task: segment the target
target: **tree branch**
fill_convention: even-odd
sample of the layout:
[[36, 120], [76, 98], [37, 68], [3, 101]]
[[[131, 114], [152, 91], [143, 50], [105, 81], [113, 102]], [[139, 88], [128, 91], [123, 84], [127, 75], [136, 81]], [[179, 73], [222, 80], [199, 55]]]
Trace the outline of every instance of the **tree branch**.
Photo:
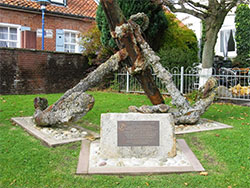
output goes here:
[[202, 13], [195, 10], [188, 9], [181, 3], [182, 4], [177, 4], [181, 6], [181, 8], [177, 8], [173, 5], [176, 5], [168, 0], [164, 0], [163, 3], [165, 6], [169, 7], [169, 9], [173, 12], [179, 12], [186, 13], [199, 18], [203, 20], [205, 19], [206, 15], [206, 13]]
[[237, 0], [233, 0], [229, 3], [226, 3], [226, 11], [228, 12], [234, 7], [238, 4], [236, 3], [241, 1]]
[[[205, 15], [206, 13], [203, 11], [198, 7], [198, 8], [194, 5], [189, 2], [187, 2], [187, 5], [191, 7], [193, 9], [191, 10], [197, 11], [197, 12]], [[184, 6], [184, 8], [185, 8], [185, 7]]]
[[185, 2], [191, 4], [196, 7], [202, 8], [208, 10], [208, 6], [200, 3], [198, 2], [194, 2], [191, 0], [184, 0]]

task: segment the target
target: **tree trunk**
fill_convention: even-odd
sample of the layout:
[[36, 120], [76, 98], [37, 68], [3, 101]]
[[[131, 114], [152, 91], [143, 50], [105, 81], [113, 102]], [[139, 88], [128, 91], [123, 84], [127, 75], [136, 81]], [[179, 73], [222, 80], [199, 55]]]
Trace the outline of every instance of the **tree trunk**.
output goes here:
[[214, 50], [217, 39], [217, 36], [222, 24], [223, 24], [223, 19], [222, 21], [218, 20], [217, 21], [211, 20], [213, 21], [208, 20], [208, 22], [206, 19], [205, 23], [206, 27], [206, 35], [205, 40], [204, 47], [202, 55], [202, 68], [210, 68], [213, 66], [214, 58]]
[[111, 35], [114, 39], [116, 42], [119, 49], [121, 49], [125, 47], [129, 55], [129, 57], [124, 61], [127, 66], [131, 68], [131, 73], [134, 73], [134, 77], [138, 80], [146, 94], [152, 103], [153, 104], [155, 105], [164, 103], [164, 100], [160, 93], [160, 92], [156, 85], [149, 67], [147, 67], [139, 72], [135, 72], [135, 69], [138, 68], [135, 64], [143, 64], [141, 57], [140, 51], [139, 47], [135, 44], [133, 38], [134, 38], [133, 33], [132, 31], [129, 31], [123, 36], [119, 39], [114, 36], [116, 26], [120, 26], [123, 24], [127, 23], [127, 22], [120, 8], [115, 0], [109, 0], [107, 1], [101, 0], [102, 7], [104, 11], [110, 27]]
[[[206, 28], [206, 33], [203, 51], [202, 56], [202, 68], [200, 72], [199, 71], [200, 77], [199, 84], [199, 88], [203, 86], [209, 78], [210, 77], [212, 76], [212, 70], [214, 59], [214, 49], [216, 44], [217, 38], [218, 33], [223, 23], [224, 19], [218, 18], [216, 19], [209, 19], [205, 20], [205, 26], [206, 24], [205, 30]], [[222, 17], [224, 16], [222, 15], [221, 15]]]

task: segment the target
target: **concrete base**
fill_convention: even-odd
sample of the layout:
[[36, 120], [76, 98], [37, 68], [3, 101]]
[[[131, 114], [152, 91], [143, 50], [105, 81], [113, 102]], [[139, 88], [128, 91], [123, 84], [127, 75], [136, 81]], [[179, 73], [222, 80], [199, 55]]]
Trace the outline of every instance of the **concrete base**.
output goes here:
[[14, 117], [16, 118], [11, 118], [12, 121], [23, 128], [26, 131], [33, 136], [40, 140], [46, 145], [50, 147], [53, 147], [73, 142], [80, 141], [84, 139], [91, 137], [95, 139], [100, 137], [99, 134], [96, 133], [92, 131], [86, 129], [82, 127], [80, 127], [76, 125], [72, 125], [69, 127], [75, 128], [79, 130], [87, 132], [87, 133], [86, 137], [81, 137], [68, 139], [58, 140], [47, 134], [43, 132], [35, 126], [34, 122], [32, 121], [32, 117]]
[[176, 140], [174, 132], [174, 122], [172, 114], [168, 113], [162, 114], [153, 114], [131, 113], [105, 113], [101, 115], [100, 150], [102, 157], [107, 158], [130, 158], [134, 157], [138, 158], [163, 156], [170, 157], [174, 157], [176, 154]]
[[204, 171], [204, 169], [194, 154], [183, 139], [178, 139], [177, 142], [178, 146], [188, 160], [191, 165], [189, 166], [171, 166], [163, 167], [159, 166], [153, 167], [142, 167], [138, 166], [130, 167], [107, 167], [103, 166], [97, 167], [90, 167], [90, 146], [91, 142], [86, 140], [82, 140], [82, 145], [79, 157], [79, 160], [77, 168], [76, 174], [81, 175], [90, 175], [95, 174], [112, 175], [119, 174], [132, 175], [153, 174], [179, 173], [188, 172], [199, 172]]

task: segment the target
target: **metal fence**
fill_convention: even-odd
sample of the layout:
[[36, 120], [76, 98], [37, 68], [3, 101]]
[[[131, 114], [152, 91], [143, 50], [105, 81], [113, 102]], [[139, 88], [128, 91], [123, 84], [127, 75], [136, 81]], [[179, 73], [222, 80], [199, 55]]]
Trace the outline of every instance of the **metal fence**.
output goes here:
[[[213, 69], [213, 76], [217, 78], [219, 86], [218, 93], [218, 97], [222, 99], [245, 100], [250, 101], [250, 68], [244, 68], [246, 69], [239, 68], [235, 68], [231, 69], [227, 68], [221, 68], [219, 69]], [[172, 75], [173, 80], [178, 89], [184, 94], [188, 94], [193, 92], [194, 90], [198, 90], [199, 86], [199, 80], [201, 76], [207, 76], [199, 74], [199, 68], [194, 68], [188, 67], [185, 71], [183, 67], [180, 68], [175, 68], [168, 70]], [[144, 93], [144, 92], [137, 80], [127, 72], [128, 73], [118, 73], [116, 76], [116, 81], [120, 92], [125, 92]], [[154, 79], [156, 83], [162, 94], [168, 94], [167, 90], [164, 84], [162, 84], [160, 80], [153, 74]]]

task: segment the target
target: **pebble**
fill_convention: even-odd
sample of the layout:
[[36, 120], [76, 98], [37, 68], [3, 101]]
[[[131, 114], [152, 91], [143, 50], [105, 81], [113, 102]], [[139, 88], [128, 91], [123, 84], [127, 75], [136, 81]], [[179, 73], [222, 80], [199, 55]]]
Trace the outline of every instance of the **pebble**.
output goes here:
[[81, 135], [85, 136], [85, 135], [89, 134], [85, 131], [84, 131], [80, 133], [82, 134]]
[[133, 165], [135, 166], [139, 166], [144, 164], [146, 162], [142, 159], [133, 159], [131, 160]]
[[134, 157], [130, 158], [112, 158], [108, 159], [100, 157], [100, 152], [97, 153], [96, 151], [99, 151], [99, 143], [92, 143], [90, 149], [90, 167], [99, 167], [103, 166], [114, 167], [131, 167], [136, 166], [149, 167], [158, 167], [163, 166], [161, 167], [168, 166], [189, 166], [191, 165], [189, 161], [187, 160], [185, 156], [181, 151], [177, 151], [177, 156], [173, 158], [169, 158], [165, 157], [161, 158], [138, 158]]
[[75, 132], [77, 132], [77, 129], [75, 128], [71, 128], [71, 130], [70, 131], [74, 133]]
[[116, 166], [121, 167], [125, 166], [124, 162], [122, 161], [118, 161], [116, 165]]
[[166, 157], [162, 158], [158, 160], [162, 162], [167, 162], [168, 160], [168, 158]]
[[108, 164], [104, 161], [100, 163], [99, 166], [106, 166]]
[[145, 162], [143, 165], [144, 166], [151, 166], [149, 167], [156, 166], [160, 166], [159, 163], [160, 162], [153, 159], [150, 160], [146, 161]]
[[35, 128], [48, 135], [52, 137], [57, 140], [62, 140], [76, 138], [84, 138], [88, 133], [85, 131], [80, 130], [74, 127], [70, 127], [66, 125], [60, 125], [57, 127], [50, 128], [46, 127], [42, 127], [34, 126]]

